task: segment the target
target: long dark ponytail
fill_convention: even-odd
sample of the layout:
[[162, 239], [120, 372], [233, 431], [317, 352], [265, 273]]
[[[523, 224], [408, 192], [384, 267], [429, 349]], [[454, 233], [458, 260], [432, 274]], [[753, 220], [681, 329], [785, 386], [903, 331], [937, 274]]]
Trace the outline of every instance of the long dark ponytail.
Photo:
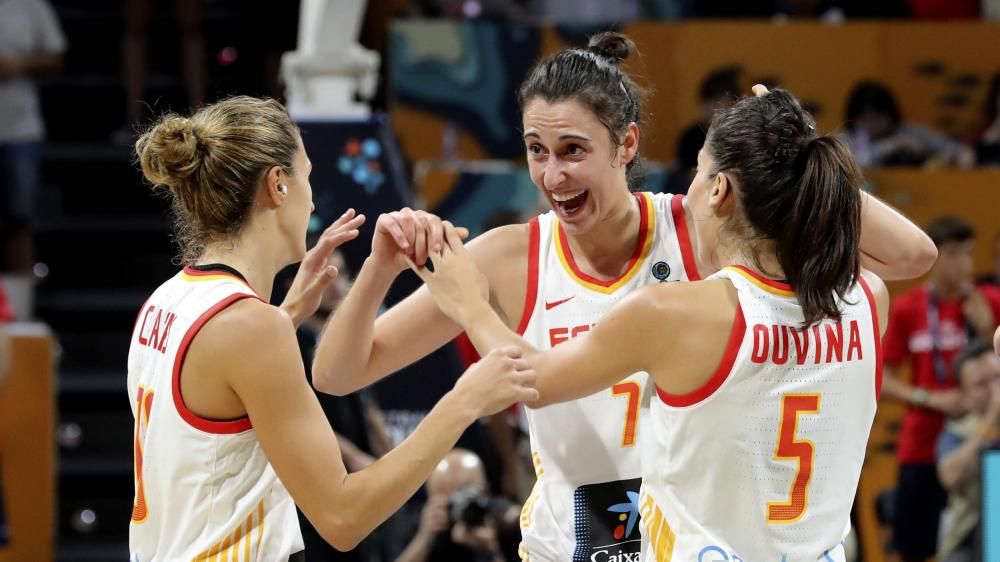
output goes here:
[[715, 173], [725, 171], [735, 179], [744, 216], [733, 219], [727, 227], [748, 240], [754, 253], [754, 240], [769, 239], [774, 242], [777, 258], [787, 280], [794, 287], [808, 326], [826, 317], [840, 318], [839, 303], [856, 280], [860, 270], [859, 249], [862, 173], [846, 145], [834, 137], [816, 135], [814, 120], [788, 92], [778, 89], [763, 96], [744, 98], [731, 108], [718, 113], [713, 120], [706, 145], [715, 162]]

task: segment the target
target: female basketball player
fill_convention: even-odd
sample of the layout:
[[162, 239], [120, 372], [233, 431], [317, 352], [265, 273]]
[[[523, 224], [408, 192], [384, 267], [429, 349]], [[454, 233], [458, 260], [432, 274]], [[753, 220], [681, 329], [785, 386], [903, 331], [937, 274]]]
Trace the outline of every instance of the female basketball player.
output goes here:
[[[881, 337], [889, 296], [880, 278], [862, 269], [859, 251], [862, 173], [845, 145], [831, 137], [817, 137], [812, 119], [788, 93], [780, 90], [743, 100], [714, 117], [688, 196], [701, 260], [722, 270], [700, 283], [651, 285], [634, 291], [606, 313], [587, 335], [543, 353], [529, 349], [528, 358], [538, 374], [539, 406], [580, 398], [617, 383], [622, 372], [647, 371], [655, 386], [649, 423], [642, 438], [643, 486], [638, 508], [644, 529], [644, 561], [713, 559], [844, 561], [843, 544], [881, 382]], [[413, 265], [444, 312], [461, 324], [480, 351], [511, 344], [529, 346], [500, 319], [485, 299], [485, 283], [451, 225], [445, 225], [450, 245], [440, 254], [432, 252], [433, 272]]]
[[[467, 250], [488, 279], [490, 303], [506, 325], [539, 349], [548, 349], [586, 332], [615, 303], [640, 286], [667, 281], [695, 280], [717, 268], [695, 257], [692, 214], [679, 196], [630, 193], [629, 172], [634, 168], [639, 151], [642, 93], [619, 65], [635, 47], [621, 34], [607, 33], [594, 37], [586, 49], [566, 49], [539, 62], [519, 91], [530, 176], [553, 210], [525, 224], [498, 228], [476, 239]], [[522, 516], [523, 556], [536, 560], [566, 561], [638, 553], [638, 527], [620, 522], [620, 513], [607, 511], [614, 506], [632, 505], [638, 496], [641, 463], [635, 442], [650, 408], [645, 373], [619, 372], [619, 384], [581, 399], [541, 410], [526, 409], [538, 480]], [[320, 342], [312, 370], [317, 389], [338, 394], [349, 393], [423, 357], [461, 333], [461, 327], [439, 311], [424, 288], [375, 320], [379, 306], [395, 276], [405, 267], [405, 255], [423, 264], [428, 239], [432, 250], [441, 246], [441, 221], [425, 213], [406, 210], [379, 217], [372, 252]], [[872, 197], [863, 203], [862, 259], [868, 268], [893, 278], [915, 276], [926, 272], [936, 255], [934, 246], [919, 229]]]
[[274, 101], [237, 97], [203, 108], [190, 118], [167, 116], [141, 137], [135, 146], [144, 175], [152, 184], [169, 189], [186, 267], [156, 290], [140, 311], [130, 347], [128, 389], [133, 400], [136, 492], [130, 529], [131, 560], [286, 560], [302, 547], [293, 499], [328, 542], [340, 549], [350, 549], [417, 490], [469, 424], [516, 401], [535, 398], [532, 373], [519, 362], [517, 349], [489, 355], [466, 373], [405, 442], [368, 468], [349, 475], [345, 470], [334, 434], [304, 376], [293, 324], [314, 312], [323, 283], [316, 276], [333, 279], [325, 265], [327, 256], [340, 243], [355, 237], [363, 218], [347, 213], [328, 230], [304, 264], [293, 289], [299, 307], [292, 307], [296, 319], [268, 303], [274, 276], [283, 267], [304, 259], [307, 224], [313, 208], [308, 176], [311, 168], [297, 129], [281, 105]]

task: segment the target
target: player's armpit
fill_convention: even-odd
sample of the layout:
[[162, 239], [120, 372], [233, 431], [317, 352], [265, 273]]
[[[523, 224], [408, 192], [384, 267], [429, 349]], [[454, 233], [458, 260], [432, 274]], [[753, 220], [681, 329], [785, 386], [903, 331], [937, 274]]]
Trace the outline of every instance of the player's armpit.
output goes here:
[[[247, 300], [222, 313], [204, 328], [197, 338], [212, 346], [215, 365], [246, 409], [265, 454], [298, 506], [326, 540], [338, 548], [349, 546], [351, 531], [351, 510], [339, 508], [352, 503], [341, 497], [342, 483], [347, 474], [335, 435], [306, 379], [291, 320], [281, 311], [262, 302]], [[202, 364], [201, 368], [212, 368], [211, 364]]]

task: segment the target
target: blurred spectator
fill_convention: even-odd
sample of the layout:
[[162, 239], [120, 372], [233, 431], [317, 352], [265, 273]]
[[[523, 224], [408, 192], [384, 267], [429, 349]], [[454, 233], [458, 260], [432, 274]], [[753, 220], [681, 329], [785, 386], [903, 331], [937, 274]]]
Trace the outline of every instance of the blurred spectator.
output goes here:
[[927, 128], [904, 121], [895, 97], [885, 85], [876, 81], [863, 81], [855, 86], [848, 98], [846, 109], [847, 130], [841, 135], [862, 167], [881, 166], [916, 166], [939, 163], [968, 167], [974, 163], [974, 156], [971, 150], [960, 143]]
[[40, 76], [58, 71], [62, 65], [62, 55], [66, 48], [66, 41], [55, 14], [45, 0], [2, 0], [0, 4], [0, 233], [2, 241], [0, 270], [25, 274], [30, 273], [35, 261], [32, 227], [36, 216], [41, 187], [40, 169], [45, 131], [35, 80]]
[[743, 69], [737, 66], [729, 66], [712, 71], [702, 80], [699, 93], [700, 109], [700, 120], [686, 129], [679, 139], [677, 155], [677, 161], [681, 169], [685, 171], [693, 171], [697, 166], [698, 153], [705, 142], [707, 131], [716, 112], [731, 107], [741, 95], [740, 78]]
[[942, 523], [943, 531], [937, 559], [942, 562], [971, 562], [976, 559], [975, 541], [978, 534], [981, 510], [982, 492], [979, 476], [980, 451], [989, 447], [1000, 447], [1000, 359], [986, 340], [973, 340], [959, 356], [955, 365], [960, 387], [970, 411], [966, 416], [948, 422], [937, 443], [937, 468], [940, 481], [949, 494], [947, 514]]
[[540, 15], [544, 20], [557, 24], [596, 24], [625, 23], [637, 20], [640, 16], [640, 0], [620, 0], [612, 3], [606, 0], [535, 0], [541, 11]]
[[506, 560], [516, 560], [520, 535], [518, 506], [505, 499], [490, 496], [482, 461], [471, 451], [455, 448], [438, 466], [426, 483], [428, 499], [422, 510], [417, 532], [396, 562], [502, 562]]
[[992, 78], [983, 107], [983, 117], [982, 128], [975, 136], [973, 141], [977, 165], [984, 166], [1000, 166], [1000, 72], [996, 72]]
[[982, 15], [984, 20], [1000, 20], [1000, 0], [982, 0]]
[[[349, 472], [356, 472], [368, 466], [391, 449], [392, 445], [384, 420], [370, 391], [364, 390], [344, 396], [335, 396], [317, 392], [317, 397], [323, 410], [336, 434], [345, 466]], [[351, 286], [351, 280], [343, 255], [338, 251], [331, 255], [329, 263], [339, 270], [338, 276], [324, 294], [317, 312], [302, 323], [297, 332], [300, 348], [307, 373], [311, 372], [314, 351], [320, 334], [336, 305], [345, 297]], [[299, 519], [304, 541], [306, 558], [311, 562], [361, 562], [368, 559], [372, 552], [378, 552], [377, 533], [350, 552], [338, 552], [323, 539], [300, 510]]]
[[[135, 141], [136, 128], [143, 120], [143, 94], [148, 68], [148, 40], [157, 2], [153, 0], [124, 0], [123, 6], [125, 25], [125, 33], [122, 39], [121, 49], [122, 67], [126, 98], [127, 122], [122, 129], [115, 132], [113, 140], [120, 144], [130, 144]], [[190, 109], [196, 109], [204, 103], [206, 88], [206, 61], [205, 42], [201, 27], [203, 0], [173, 0], [174, 14], [176, 21], [181, 53], [181, 71]]]
[[964, 19], [978, 19], [980, 14], [980, 0], [907, 0], [913, 19], [949, 20]]
[[682, 0], [681, 15], [685, 18], [713, 18], [717, 19], [724, 18], [769, 18], [780, 12], [783, 4], [780, 0], [761, 0], [749, 2], [745, 0]]
[[527, 15], [527, 10], [532, 2], [528, 0], [417, 0], [413, 4], [418, 13], [413, 15], [430, 18], [471, 19], [483, 18], [487, 19], [514, 20], [524, 19]]
[[[883, 391], [884, 397], [905, 402], [909, 405], [901, 427], [897, 449], [899, 468], [894, 521], [893, 541], [904, 562], [927, 560], [935, 554], [939, 520], [946, 498], [935, 469], [935, 444], [946, 418], [964, 415], [967, 410], [952, 369], [954, 358], [971, 338], [990, 339], [1000, 314], [1000, 292], [990, 287], [974, 287], [972, 275], [973, 253], [975, 235], [971, 226], [958, 218], [942, 217], [928, 226], [926, 232], [938, 248], [939, 258], [931, 270], [929, 282], [897, 297], [892, 304], [884, 346], [885, 373]], [[904, 382], [895, 375], [908, 359], [911, 373], [911, 383]]]

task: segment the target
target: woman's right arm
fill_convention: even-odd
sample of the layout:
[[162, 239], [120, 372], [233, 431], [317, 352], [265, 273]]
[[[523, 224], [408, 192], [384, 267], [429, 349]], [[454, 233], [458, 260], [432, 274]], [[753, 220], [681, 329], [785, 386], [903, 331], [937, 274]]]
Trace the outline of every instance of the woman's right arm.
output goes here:
[[428, 414], [409, 438], [366, 468], [351, 474], [345, 469], [336, 438], [304, 376], [292, 322], [285, 312], [249, 299], [213, 319], [198, 336], [199, 343], [212, 349], [213, 364], [203, 366], [221, 373], [246, 410], [266, 456], [298, 506], [327, 542], [341, 550], [350, 550], [414, 494], [469, 425], [479, 417], [491, 414], [514, 402], [538, 397], [533, 387], [534, 376], [516, 350], [508, 349], [495, 353], [470, 368]]
[[[312, 380], [316, 390], [337, 395], [345, 395], [370, 385], [429, 354], [457, 336], [463, 329], [439, 310], [426, 288], [422, 287], [376, 319], [380, 307], [397, 274], [407, 267], [405, 259], [413, 255], [409, 249], [425, 247], [424, 239], [443, 240], [440, 220], [432, 215], [414, 218], [412, 231], [398, 212], [379, 217], [371, 255], [366, 259], [351, 289], [323, 331], [317, 346], [312, 367]], [[528, 230], [524, 224], [496, 229], [479, 237], [469, 245], [469, 252], [487, 277], [495, 295], [494, 304], [502, 314], [524, 303]], [[424, 256], [416, 255], [418, 262]]]

